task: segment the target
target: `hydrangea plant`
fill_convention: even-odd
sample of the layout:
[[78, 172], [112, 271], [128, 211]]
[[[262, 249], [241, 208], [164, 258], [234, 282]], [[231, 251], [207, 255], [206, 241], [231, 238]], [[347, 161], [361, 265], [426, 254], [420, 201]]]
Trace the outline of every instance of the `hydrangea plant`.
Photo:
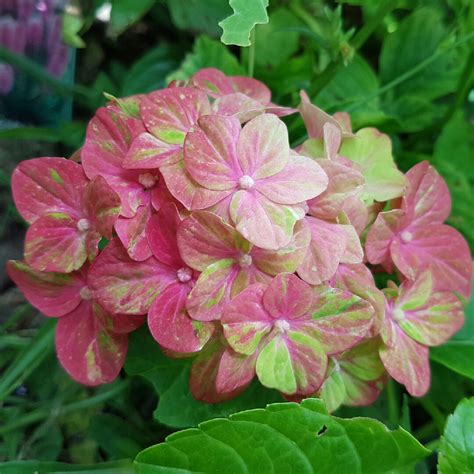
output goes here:
[[[244, 77], [228, 77], [216, 69], [203, 69], [188, 80], [149, 94], [112, 100], [91, 119], [79, 164], [63, 158], [44, 157], [22, 162], [12, 175], [13, 194], [18, 210], [30, 225], [26, 236], [24, 261], [10, 261], [8, 273], [32, 304], [49, 317], [59, 317], [55, 340], [59, 360], [72, 378], [88, 386], [110, 382], [118, 375], [127, 352], [127, 335], [146, 321], [151, 335], [169, 357], [194, 357], [189, 387], [196, 398], [213, 404], [237, 396], [256, 378], [265, 386], [280, 391], [286, 399], [299, 400], [312, 394], [323, 398], [331, 411], [342, 405], [372, 404], [390, 377], [405, 385], [410, 394], [421, 397], [429, 388], [428, 347], [440, 345], [463, 325], [463, 305], [470, 296], [472, 260], [465, 239], [453, 228], [444, 223], [450, 212], [450, 197], [446, 184], [433, 167], [422, 161], [404, 175], [394, 163], [390, 138], [372, 127], [353, 131], [347, 113], [329, 115], [311, 103], [303, 91], [298, 110], [272, 104], [270, 90], [259, 81]], [[290, 147], [287, 127], [280, 117], [300, 113], [309, 138], [295, 150]], [[373, 275], [389, 273], [387, 288], [378, 288]]]

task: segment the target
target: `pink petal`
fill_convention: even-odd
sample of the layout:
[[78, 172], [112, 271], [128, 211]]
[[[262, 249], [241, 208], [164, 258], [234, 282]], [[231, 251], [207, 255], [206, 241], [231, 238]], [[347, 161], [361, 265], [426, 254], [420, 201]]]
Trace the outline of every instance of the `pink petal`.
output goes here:
[[201, 115], [206, 115], [211, 113], [210, 105], [206, 94], [198, 89], [185, 87], [176, 87], [163, 89], [146, 95], [141, 104], [140, 110], [143, 121], [148, 131], [161, 141], [173, 145], [183, 145], [186, 134], [194, 126]]
[[223, 259], [230, 258], [237, 258], [239, 253], [238, 248], [239, 243], [243, 244], [243, 240], [235, 229], [226, 223], [220, 218], [212, 213], [204, 211], [196, 211], [183, 221], [179, 227], [177, 234], [177, 239], [180, 252], [186, 264], [190, 266], [196, 270], [203, 271], [211, 264]]
[[349, 406], [367, 406], [373, 404], [377, 399], [381, 392], [384, 383], [377, 381], [367, 381], [361, 380], [348, 374], [342, 370], [341, 374], [346, 390], [346, 395], [343, 404]]
[[344, 130], [339, 122], [321, 109], [311, 103], [305, 91], [301, 91], [300, 94], [301, 97], [300, 112], [303, 119], [310, 138], [323, 138], [323, 128], [326, 123], [329, 123], [338, 128], [342, 132], [344, 136], [351, 136], [350, 130]]
[[216, 114], [226, 116], [235, 116], [242, 124], [265, 112], [265, 106], [259, 102], [242, 93], [233, 93], [220, 97], [214, 101], [212, 107]]
[[230, 301], [232, 288], [235, 280], [239, 272], [239, 268], [235, 261], [231, 259], [224, 259], [216, 262], [210, 265], [202, 272], [189, 296], [187, 304], [187, 310], [192, 318], [201, 321], [210, 321], [220, 319], [224, 309]]
[[288, 133], [286, 125], [274, 115], [270, 114], [263, 114], [254, 118], [245, 125], [241, 131], [237, 146], [237, 158], [242, 174], [258, 180], [272, 176], [282, 170], [287, 164], [289, 160], [289, 148]]
[[270, 275], [276, 275], [282, 272], [288, 272], [293, 273], [302, 262], [306, 254], [311, 238], [311, 232], [305, 221], [301, 220], [296, 223], [293, 236], [289, 244], [278, 250], [267, 250], [256, 247], [252, 249], [250, 254], [256, 267], [262, 271]]
[[328, 354], [335, 354], [351, 348], [365, 337], [373, 322], [374, 310], [370, 303], [346, 291], [321, 285], [316, 289], [311, 310], [312, 322], [306, 326], [308, 331], [315, 334]]
[[149, 245], [156, 259], [160, 262], [168, 266], [177, 270], [185, 265], [180, 255], [177, 242], [177, 232], [179, 224], [181, 220], [176, 206], [171, 202], [162, 206], [158, 212], [150, 218], [146, 228], [146, 232]]
[[356, 230], [352, 225], [343, 224], [339, 224], [340, 228], [345, 232], [346, 236], [346, 247], [344, 253], [341, 258], [341, 263], [350, 264], [354, 264], [361, 263], [364, 256], [364, 252], [362, 248], [360, 240]]
[[163, 142], [149, 133], [142, 133], [135, 138], [131, 144], [129, 149], [124, 159], [122, 166], [128, 169], [154, 169], [163, 166], [175, 163], [181, 159], [182, 145], [170, 144]]
[[[122, 206], [122, 215], [126, 217], [133, 217], [138, 207], [148, 203], [149, 197], [141, 184], [137, 181], [140, 171], [123, 169], [122, 165], [133, 139], [145, 131], [142, 121], [126, 114], [118, 105], [114, 104], [98, 109], [95, 116], [88, 125], [85, 143], [81, 152], [81, 158], [85, 173], [91, 179], [100, 174], [121, 198]], [[136, 101], [134, 97], [125, 100]]]
[[275, 115], [279, 117], [290, 115], [297, 113], [298, 113], [298, 109], [297, 109], [290, 107], [279, 106], [275, 104], [271, 103], [266, 107], [266, 108], [265, 112], [271, 114]]
[[145, 322], [145, 316], [141, 315], [112, 314], [110, 317], [110, 325], [111, 329], [114, 333], [121, 334], [127, 334], [136, 330]]
[[337, 126], [330, 122], [326, 122], [323, 127], [324, 144], [327, 158], [333, 160], [337, 158], [337, 153], [341, 144], [342, 138], [342, 132], [339, 126]]
[[226, 75], [219, 70], [214, 68], [206, 68], [200, 70], [192, 76], [191, 81], [192, 85], [197, 88], [202, 90], [212, 97], [217, 98], [223, 95], [230, 94], [236, 92], [232, 79], [227, 77]]
[[171, 202], [175, 203], [178, 208], [182, 209], [181, 204], [175, 199], [166, 186], [163, 176], [160, 176], [158, 183], [151, 190], [151, 203], [154, 209], [157, 211], [165, 204]]
[[382, 264], [389, 268], [391, 261], [390, 246], [392, 241], [400, 229], [403, 223], [404, 211], [397, 209], [391, 211], [379, 213], [376, 220], [370, 228], [366, 237], [365, 248], [367, 260], [373, 264]]
[[408, 185], [403, 201], [403, 206], [407, 215], [407, 219], [418, 226], [433, 224], [442, 224], [448, 217], [451, 211], [451, 197], [446, 183], [442, 177], [437, 172], [434, 167], [430, 166], [428, 161], [423, 161], [409, 170], [406, 174]]
[[186, 169], [195, 181], [206, 188], [218, 191], [234, 189], [241, 173], [236, 152], [237, 141], [240, 133], [240, 121], [234, 117], [226, 117], [214, 115], [202, 116], [198, 121], [198, 126], [188, 133], [184, 147], [184, 158]]
[[148, 317], [148, 324], [151, 334], [159, 344], [165, 348], [176, 352], [185, 353], [197, 352], [201, 349], [212, 335], [213, 326], [207, 323], [198, 322], [191, 319], [186, 312], [186, 300], [190, 290], [190, 287], [181, 283], [176, 283], [166, 287], [162, 293], [155, 299], [150, 309]]
[[121, 217], [118, 218], [115, 224], [115, 230], [124, 247], [126, 248], [129, 255], [133, 260], [142, 261], [148, 259], [152, 254], [146, 235], [146, 226], [152, 215], [152, 210], [150, 205], [146, 205], [138, 208], [135, 216], [131, 218]]
[[81, 273], [77, 272], [66, 274], [41, 272], [34, 270], [25, 263], [20, 261], [10, 260], [7, 264], [7, 271], [9, 276], [22, 292], [27, 300], [36, 308], [48, 317], [60, 317], [71, 312], [80, 304], [81, 300], [80, 291], [86, 284]]
[[271, 93], [267, 86], [261, 82], [255, 79], [245, 76], [231, 76], [230, 78], [233, 88], [236, 92], [240, 92], [265, 105], [270, 104], [271, 97]]
[[104, 237], [110, 240], [112, 237], [112, 232], [114, 224], [120, 212], [121, 206], [120, 198], [108, 184], [104, 178], [100, 176], [96, 176], [93, 180], [88, 183], [85, 190], [83, 200], [83, 204], [86, 215], [96, 230]]
[[228, 348], [218, 337], [213, 337], [198, 355], [194, 361], [191, 370], [189, 382], [189, 386], [192, 393], [195, 398], [206, 403], [218, 403], [235, 397], [248, 387], [249, 382], [244, 378], [234, 391], [222, 393], [217, 390], [217, 378], [222, 357]]
[[468, 245], [462, 235], [456, 230], [448, 225], [435, 225], [409, 228], [401, 233], [399, 238], [394, 239], [390, 247], [392, 259], [399, 270], [409, 279], [414, 279], [423, 271], [429, 269], [432, 273], [435, 291], [457, 291], [468, 300], [471, 293], [472, 269], [472, 262]]
[[132, 261], [118, 239], [113, 239], [94, 262], [89, 273], [89, 284], [100, 304], [111, 313], [120, 313], [138, 315], [147, 313], [154, 299], [169, 285], [177, 280], [176, 272], [152, 257], [142, 262]]
[[124, 363], [128, 345], [127, 335], [113, 333], [109, 328], [110, 316], [98, 305], [89, 301], [83, 301], [74, 311], [63, 317], [58, 322], [55, 335], [57, 356], [61, 364], [72, 378], [82, 384], [92, 386], [112, 382], [118, 375]]
[[67, 273], [80, 269], [88, 257], [92, 260], [98, 252], [98, 246], [101, 236], [97, 232], [80, 229], [80, 222], [66, 214], [56, 213], [45, 215], [34, 222], [27, 231], [25, 242], [25, 261], [36, 270], [41, 271]]
[[416, 342], [398, 328], [396, 334], [393, 347], [383, 345], [379, 351], [381, 359], [388, 373], [398, 382], [404, 385], [409, 393], [413, 396], [417, 397], [421, 397], [428, 391], [430, 384], [430, 376], [429, 355], [428, 348]]
[[269, 388], [274, 388], [288, 395], [309, 395], [315, 392], [323, 381], [327, 366], [327, 357], [318, 341], [306, 334], [290, 331], [285, 335], [277, 335], [262, 349], [258, 357], [256, 367], [257, 376], [262, 384]]
[[287, 245], [291, 240], [296, 221], [304, 218], [304, 210], [298, 205], [290, 205], [276, 204], [257, 192], [240, 190], [233, 195], [230, 207], [230, 215], [238, 230], [248, 241], [257, 246], [266, 249], [278, 249]]
[[249, 355], [254, 353], [263, 337], [270, 332], [274, 321], [263, 307], [263, 295], [268, 285], [257, 283], [250, 286], [239, 294], [225, 309], [222, 319], [224, 334], [231, 347], [237, 352]]
[[46, 213], [59, 212], [75, 215], [80, 215], [82, 207], [82, 197], [87, 181], [81, 166], [71, 161], [61, 158], [51, 158], [37, 158], [21, 162], [15, 169], [12, 176], [12, 192], [16, 207], [23, 218], [30, 224]]
[[223, 394], [228, 393], [232, 393], [249, 385], [255, 376], [255, 366], [258, 354], [257, 352], [249, 356], [237, 353], [230, 348], [226, 348], [222, 355], [219, 366], [216, 378], [216, 388], [217, 392]]
[[319, 195], [308, 202], [309, 208], [309, 213], [313, 216], [323, 219], [332, 220], [338, 217], [346, 201], [355, 195], [359, 194], [364, 183], [364, 179], [360, 172], [339, 162], [325, 159], [320, 159], [316, 161], [322, 168], [329, 178], [327, 189]]
[[277, 319], [282, 318], [286, 320], [297, 319], [307, 313], [312, 306], [313, 296], [313, 291], [310, 286], [295, 275], [290, 273], [279, 273], [272, 281], [266, 290], [263, 297], [263, 304], [265, 309], [272, 318]]
[[308, 216], [305, 220], [311, 232], [311, 241], [306, 255], [303, 261], [297, 269], [297, 274], [307, 282], [314, 285], [322, 283], [332, 277], [335, 273], [346, 252], [348, 241], [348, 235], [343, 225], [331, 223]]
[[364, 231], [369, 221], [369, 211], [367, 207], [361, 200], [359, 197], [354, 195], [355, 196], [350, 196], [344, 200], [342, 207], [342, 212], [344, 212], [349, 222], [353, 225], [356, 230], [357, 234], [361, 235]]
[[185, 169], [184, 160], [180, 162], [161, 168], [161, 172], [168, 188], [171, 194], [188, 210], [196, 210], [209, 208], [222, 200], [234, 191], [231, 189], [224, 191], [215, 191], [203, 187], [196, 182]]
[[328, 177], [321, 167], [314, 161], [306, 157], [295, 155], [290, 155], [290, 159], [287, 165], [278, 173], [269, 177], [256, 182], [255, 187], [257, 190], [273, 202], [284, 204], [293, 204], [305, 201], [315, 197], [322, 193], [327, 188], [328, 182]]

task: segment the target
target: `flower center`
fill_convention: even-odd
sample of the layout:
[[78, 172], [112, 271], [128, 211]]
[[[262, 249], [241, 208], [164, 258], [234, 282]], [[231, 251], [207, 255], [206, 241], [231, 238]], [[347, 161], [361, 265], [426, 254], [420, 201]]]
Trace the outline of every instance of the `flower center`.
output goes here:
[[289, 330], [290, 328], [290, 324], [285, 320], [277, 320], [274, 325], [279, 332], [283, 333]]
[[254, 186], [255, 182], [252, 177], [248, 176], [249, 175], [245, 175], [239, 178], [239, 184], [240, 188], [246, 190], [250, 189]]
[[245, 268], [250, 266], [251, 264], [252, 266], [252, 259], [251, 255], [247, 254], [241, 254], [238, 260], [238, 263], [240, 267]]
[[84, 232], [90, 229], [91, 228], [91, 224], [89, 220], [84, 218], [81, 218], [77, 223], [77, 228], [80, 232]]
[[177, 277], [180, 282], [185, 283], [189, 282], [192, 278], [192, 269], [188, 267], [183, 267], [177, 270]]
[[155, 185], [157, 181], [157, 177], [150, 173], [143, 173], [138, 176], [138, 181], [145, 189], [149, 189], [155, 186]]
[[402, 241], [402, 242], [406, 243], [410, 242], [413, 238], [413, 234], [411, 232], [407, 231], [403, 231], [400, 236]]
[[400, 321], [404, 319], [404, 314], [403, 310], [399, 308], [395, 308], [393, 311], [392, 316], [395, 321]]
[[90, 300], [92, 297], [92, 293], [90, 289], [86, 286], [85, 286], [81, 288], [79, 293], [81, 298], [84, 300]]

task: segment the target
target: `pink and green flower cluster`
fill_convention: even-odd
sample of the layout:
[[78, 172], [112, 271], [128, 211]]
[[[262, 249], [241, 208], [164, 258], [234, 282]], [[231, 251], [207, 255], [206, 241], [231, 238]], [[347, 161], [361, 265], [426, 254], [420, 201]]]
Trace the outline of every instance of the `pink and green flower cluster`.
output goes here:
[[[19, 164], [12, 177], [13, 194], [19, 212], [30, 225], [26, 236], [24, 261], [11, 261], [7, 270], [29, 301], [47, 316], [59, 318], [56, 333], [57, 354], [67, 373], [87, 386], [110, 382], [119, 374], [127, 351], [127, 335], [146, 321], [151, 335], [169, 357], [193, 357], [189, 387], [196, 398], [213, 404], [231, 398], [245, 390], [254, 378], [292, 400], [314, 395], [322, 397], [332, 411], [342, 404], [361, 405], [373, 403], [389, 376], [404, 384], [411, 395], [422, 396], [429, 387], [428, 347], [443, 343], [463, 325], [463, 301], [469, 298], [472, 269], [469, 248], [460, 233], [443, 223], [450, 213], [450, 197], [445, 182], [427, 162], [419, 163], [405, 175], [395, 166], [389, 137], [370, 127], [353, 132], [348, 114], [340, 113], [331, 116], [311, 104], [303, 92], [298, 110], [273, 105], [268, 87], [252, 78], [226, 76], [216, 69], [204, 69], [185, 82], [149, 94], [114, 100], [99, 110], [89, 124], [79, 163], [61, 158], [36, 158]], [[310, 137], [297, 150], [290, 147], [287, 127], [280, 117], [300, 112]], [[399, 285], [392, 282], [383, 291], [376, 286], [373, 273], [390, 272]]]

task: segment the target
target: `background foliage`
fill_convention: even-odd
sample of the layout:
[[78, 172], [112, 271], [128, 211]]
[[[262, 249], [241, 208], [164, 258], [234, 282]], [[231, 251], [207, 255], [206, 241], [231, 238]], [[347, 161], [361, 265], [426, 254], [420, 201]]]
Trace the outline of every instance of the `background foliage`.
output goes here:
[[[17, 77], [40, 84], [38, 95], [25, 97], [17, 88], [2, 106], [0, 118], [0, 263], [21, 256], [24, 225], [13, 206], [9, 190], [9, 175], [18, 161], [36, 156], [69, 156], [81, 146], [87, 122], [96, 108], [105, 103], [104, 91], [118, 97], [160, 89], [173, 79], [185, 79], [202, 67], [217, 67], [229, 75], [250, 74], [270, 85], [274, 102], [297, 107], [301, 88], [307, 90], [313, 102], [331, 113], [345, 109], [351, 114], [355, 128], [374, 126], [391, 136], [398, 165], [404, 171], [426, 158], [444, 175], [453, 197], [453, 212], [448, 222], [459, 229], [474, 247], [474, 88], [474, 4], [469, 0], [342, 0], [338, 2], [310, 0], [183, 0], [113, 0], [84, 0], [70, 4], [63, 18], [63, 37], [75, 55], [75, 81], [71, 70], [59, 80], [34, 63], [0, 46], [0, 60], [14, 66]], [[282, 401], [276, 393], [255, 385], [238, 398], [220, 405], [207, 405], [193, 400], [187, 386], [189, 360], [166, 358], [144, 330], [132, 334], [125, 373], [119, 381], [96, 389], [83, 388], [70, 380], [56, 362], [52, 341], [53, 321], [46, 322], [23, 299], [4, 274], [0, 272], [0, 461], [38, 460], [44, 462], [6, 464], [0, 470], [7, 473], [100, 470], [104, 472], [132, 472], [131, 461], [143, 448], [160, 442], [177, 429], [193, 427], [204, 421]], [[432, 388], [423, 399], [409, 399], [399, 386], [391, 382], [375, 405], [361, 409], [340, 408], [334, 419], [313, 403], [311, 416], [326, 429], [345, 429], [350, 439], [348, 416], [366, 416], [378, 419], [393, 429], [400, 425], [433, 452], [430, 456], [406, 431], [385, 432], [384, 436], [397, 438], [408, 461], [386, 466], [394, 472], [409, 472], [417, 459], [417, 473], [434, 471], [438, 461], [440, 473], [474, 471], [472, 436], [474, 399], [458, 403], [474, 393], [474, 303], [466, 308], [467, 325], [447, 344], [432, 351]], [[189, 438], [186, 431], [171, 437], [166, 445], [143, 452], [137, 459], [137, 471], [148, 472], [147, 464], [155, 463], [154, 472], [169, 472], [172, 445]], [[193, 446], [209, 430], [217, 430], [216, 436], [228, 436], [227, 424], [249, 419], [271, 425], [267, 411], [242, 413], [230, 420], [203, 424], [195, 440], [185, 445], [191, 459], [199, 453]], [[238, 442], [238, 436], [247, 436], [245, 429], [226, 441], [255, 470], [258, 462]], [[286, 118], [294, 147], [306, 138], [301, 118]], [[358, 450], [348, 464], [360, 467], [359, 472], [380, 472], [362, 462], [368, 454]], [[66, 104], [60, 114], [41, 100], [45, 94]], [[305, 430], [294, 417], [304, 408], [294, 408], [285, 423], [294, 423], [295, 430]], [[363, 444], [371, 441], [363, 425], [377, 422], [361, 420], [358, 428]], [[70, 468], [55, 461], [95, 465]], [[388, 448], [381, 443], [375, 456], [384, 456]], [[215, 455], [217, 447], [208, 446]]]

